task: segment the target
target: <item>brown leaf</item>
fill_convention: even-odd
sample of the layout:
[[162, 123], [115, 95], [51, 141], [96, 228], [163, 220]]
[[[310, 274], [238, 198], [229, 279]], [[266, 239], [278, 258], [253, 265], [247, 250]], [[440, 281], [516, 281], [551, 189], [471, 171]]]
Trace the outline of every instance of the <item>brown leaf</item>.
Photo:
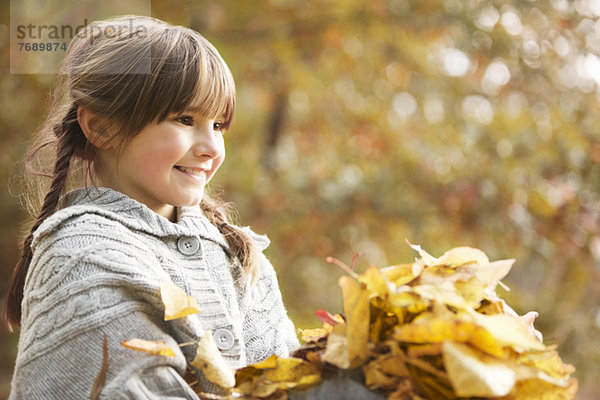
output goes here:
[[107, 337], [108, 336], [104, 335], [103, 342], [103, 356], [101, 369], [93, 384], [90, 396], [91, 400], [98, 400], [102, 390], [106, 382], [106, 378], [108, 370], [109, 361], [108, 348]]

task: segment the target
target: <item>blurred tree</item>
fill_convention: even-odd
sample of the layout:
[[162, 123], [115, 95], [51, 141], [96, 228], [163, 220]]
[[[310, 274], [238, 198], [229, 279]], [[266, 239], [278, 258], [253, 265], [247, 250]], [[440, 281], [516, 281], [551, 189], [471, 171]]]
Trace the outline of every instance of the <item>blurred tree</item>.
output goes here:
[[[152, 15], [200, 31], [219, 48], [236, 76], [239, 104], [232, 132], [227, 133], [228, 159], [214, 182], [239, 209], [241, 222], [269, 234], [273, 243], [267, 252], [276, 266], [289, 311], [299, 328], [316, 326], [315, 309], [341, 310], [336, 280], [342, 272], [323, 261], [330, 255], [348, 262], [360, 251], [358, 268], [410, 261], [414, 256], [404, 239], [421, 244], [436, 255], [459, 244], [482, 248], [492, 259], [517, 258], [517, 262], [506, 282], [512, 290], [502, 295], [521, 313], [535, 308], [541, 315], [537, 324], [549, 342], [557, 342], [563, 359], [576, 365], [581, 383], [580, 399], [593, 398], [600, 375], [600, 282], [600, 115], [600, 2], [592, 0], [513, 1], [503, 0], [390, 1], [272, 0], [255, 4], [230, 0], [189, 2], [152, 1]], [[1, 170], [4, 178], [23, 149], [23, 140], [40, 119], [48, 81], [35, 76], [2, 76], [0, 93], [3, 147]], [[3, 196], [3, 226], [17, 226], [15, 199]], [[3, 260], [13, 260], [16, 229], [3, 231]]]

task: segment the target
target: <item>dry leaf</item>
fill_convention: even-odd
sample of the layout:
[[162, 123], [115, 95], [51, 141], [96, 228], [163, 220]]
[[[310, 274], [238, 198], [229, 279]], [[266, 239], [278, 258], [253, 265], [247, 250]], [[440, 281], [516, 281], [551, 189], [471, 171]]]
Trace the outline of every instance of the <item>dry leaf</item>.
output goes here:
[[413, 323], [400, 326], [393, 335], [394, 339], [401, 342], [416, 343], [441, 343], [447, 340], [471, 344], [482, 351], [494, 356], [501, 358], [505, 357], [505, 352], [500, 344], [488, 330], [471, 321], [463, 320], [458, 317], [455, 319], [449, 319], [435, 316], [429, 313], [427, 313]]
[[392, 286], [393, 291], [393, 286], [379, 268], [372, 266], [367, 269], [364, 273], [359, 276], [358, 281], [364, 284], [369, 292], [376, 293], [380, 297], [387, 298], [391, 291], [389, 286]]
[[184, 290], [180, 288], [171, 282], [166, 282], [161, 285], [160, 291], [161, 298], [165, 307], [165, 311], [164, 320], [166, 321], [180, 318], [200, 312], [197, 301], [194, 297], [187, 295]]
[[108, 342], [107, 335], [104, 335], [103, 342], [103, 356], [101, 369], [94, 382], [92, 387], [90, 396], [91, 400], [98, 400], [102, 390], [106, 382], [106, 378], [108, 370], [109, 361], [108, 350]]
[[222, 356], [214, 340], [212, 332], [207, 331], [198, 343], [195, 359], [190, 364], [195, 367], [200, 369], [209, 381], [223, 388], [233, 388], [236, 382], [235, 375], [235, 371], [228, 366]]
[[323, 361], [327, 362], [342, 369], [348, 369], [350, 366], [350, 361], [348, 351], [348, 341], [346, 335], [346, 324], [339, 324], [334, 326], [332, 331], [328, 337], [327, 346], [323, 356]]
[[331, 330], [327, 330], [323, 328], [316, 328], [312, 329], [300, 329], [301, 335], [301, 339], [304, 341], [308, 342], [313, 341], [317, 341], [327, 336]]
[[456, 395], [462, 397], [497, 397], [509, 394], [513, 387], [516, 381], [516, 375], [514, 371], [501, 360], [488, 356], [465, 345], [449, 341], [445, 341], [442, 346], [443, 350], [443, 360], [448, 376]]
[[485, 315], [474, 312], [472, 315], [475, 323], [484, 328], [499, 342], [503, 344], [511, 347], [516, 351], [520, 353], [529, 350], [545, 350], [545, 347], [536, 337], [522, 321], [517, 317], [502, 314], [490, 315]]
[[128, 340], [120, 342], [122, 346], [129, 349], [156, 355], [175, 357], [175, 354], [170, 346], [163, 340], [154, 341], [135, 338]]
[[369, 303], [369, 292], [352, 278], [348, 276], [342, 276], [339, 280], [339, 284], [342, 290], [344, 308], [344, 312], [346, 319], [346, 331], [348, 354], [348, 359], [351, 367], [361, 365], [368, 357], [368, 350], [367, 346], [369, 333]]
[[481, 250], [465, 247], [451, 249], [439, 258], [434, 257], [417, 245], [411, 245], [421, 256], [413, 263], [396, 265], [382, 269], [371, 267], [361, 274], [354, 273], [340, 278], [345, 321], [321, 309], [316, 313], [324, 323], [322, 328], [302, 331], [305, 340], [312, 340], [293, 354], [303, 360], [270, 358], [261, 363], [237, 371], [236, 391], [252, 398], [285, 399], [290, 388], [319, 383], [322, 374], [334, 368], [348, 369], [362, 366], [366, 387], [384, 394], [391, 400], [440, 400], [472, 397], [508, 400], [572, 400], [577, 388], [577, 381], [569, 377], [575, 368], [564, 364], [556, 352], [539, 341], [528, 325], [530, 318], [517, 316], [495, 292], [496, 287], [511, 269], [514, 259], [491, 262]]
[[407, 284], [419, 276], [421, 271], [415, 271], [414, 265], [412, 264], [404, 264], [391, 266], [381, 269], [381, 273], [383, 273], [390, 282], [391, 282], [397, 287]]
[[438, 260], [439, 265], [447, 265], [452, 267], [456, 267], [472, 263], [482, 266], [490, 263], [486, 254], [482, 251], [478, 249], [470, 247], [458, 247], [447, 251]]
[[418, 252], [425, 266], [431, 266], [440, 265], [439, 260], [424, 250], [422, 249], [420, 245], [414, 245], [407, 241], [407, 242], [412, 249]]
[[248, 366], [237, 371], [236, 376], [237, 381], [236, 386], [236, 391], [244, 395], [261, 398], [269, 397], [279, 390], [287, 390], [293, 388], [302, 388], [316, 384], [322, 380], [320, 366], [314, 364], [302, 359], [293, 357], [287, 358], [278, 358], [274, 356], [260, 363]]

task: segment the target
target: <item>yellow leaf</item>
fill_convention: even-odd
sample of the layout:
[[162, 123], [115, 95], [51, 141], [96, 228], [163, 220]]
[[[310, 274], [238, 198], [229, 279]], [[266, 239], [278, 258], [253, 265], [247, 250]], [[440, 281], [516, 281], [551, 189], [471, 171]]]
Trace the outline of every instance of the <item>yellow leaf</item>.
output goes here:
[[321, 382], [321, 367], [301, 359], [292, 357], [288, 358], [279, 358], [272, 356], [260, 363], [245, 367], [237, 372], [236, 376], [238, 380], [236, 391], [246, 395], [250, 395], [254, 397], [262, 398], [270, 396], [278, 390], [285, 390], [293, 388], [303, 388]]
[[346, 332], [348, 353], [348, 357], [351, 367], [358, 366], [368, 358], [368, 351], [369, 323], [370, 319], [369, 304], [370, 304], [368, 291], [349, 276], [342, 276], [339, 280], [339, 284], [342, 289], [344, 313], [346, 320]]
[[574, 398], [577, 390], [578, 384], [576, 379], [570, 379], [565, 387], [557, 387], [557, 386], [539, 379], [528, 379], [517, 382], [512, 392], [505, 397], [502, 397], [501, 400], [569, 400]]
[[477, 279], [487, 286], [495, 283], [499, 281], [505, 277], [510, 271], [515, 261], [514, 259], [509, 259], [505, 260], [501, 260], [490, 263], [481, 267], [476, 269], [476, 275]]
[[277, 361], [278, 359], [276, 355], [271, 355], [271, 356], [264, 360], [255, 364], [250, 365], [256, 369], [262, 370], [263, 369], [275, 368], [277, 365]]
[[472, 266], [451, 267], [444, 265], [440, 265], [438, 266], [434, 266], [424, 269], [418, 281], [415, 285], [434, 284], [438, 284], [446, 282], [451, 283], [458, 281], [465, 281], [470, 279], [476, 275], [476, 270], [478, 267], [471, 265]]
[[158, 341], [153, 341], [135, 338], [133, 339], [120, 342], [122, 346], [129, 349], [156, 355], [175, 357], [175, 354], [170, 346], [166, 342], [162, 340]]
[[474, 350], [466, 345], [449, 341], [445, 341], [442, 346], [444, 366], [451, 384], [454, 389], [456, 395], [460, 397], [495, 397], [507, 395], [512, 389], [516, 381], [516, 374], [511, 368], [501, 361]]
[[478, 279], [474, 278], [464, 282], [456, 282], [454, 286], [457, 292], [464, 300], [466, 304], [470, 307], [474, 308], [478, 308], [483, 300], [485, 299], [486, 288]]
[[501, 345], [492, 334], [482, 327], [473, 322], [465, 320], [436, 317], [428, 313], [409, 324], [399, 326], [393, 335], [394, 339], [402, 342], [417, 343], [441, 343], [447, 340], [464, 343], [468, 343], [488, 354], [501, 358], [505, 357], [505, 353]]
[[429, 284], [425, 285], [415, 286], [414, 291], [422, 297], [442, 304], [446, 304], [457, 308], [464, 309], [470, 306], [465, 299], [458, 293], [456, 287], [450, 282], [443, 282], [436, 285]]
[[291, 357], [289, 358], [278, 358], [277, 363], [275, 368], [265, 369], [263, 373], [263, 377], [266, 381], [273, 382], [287, 382], [289, 387], [297, 387], [295, 386], [317, 383], [321, 379], [320, 377], [321, 369], [317, 366], [302, 359]]
[[186, 295], [183, 289], [180, 288], [171, 282], [166, 282], [161, 285], [160, 290], [161, 298], [165, 307], [165, 312], [164, 321], [181, 318], [191, 314], [199, 313], [200, 312], [197, 301], [194, 297]]
[[366, 285], [368, 291], [376, 294], [380, 297], [385, 298], [389, 295], [390, 289], [388, 286], [387, 278], [378, 267], [374, 266], [368, 268], [365, 272], [358, 277], [358, 281]]
[[411, 264], [404, 264], [391, 266], [381, 269], [381, 271], [387, 278], [391, 282], [398, 287], [406, 284], [412, 281], [421, 273], [419, 269], [417, 274], [413, 273], [415, 272], [412, 262]]
[[415, 314], [419, 313], [427, 309], [430, 305], [430, 301], [424, 299], [413, 291], [412, 288], [403, 287], [409, 289], [404, 291], [397, 293], [391, 295], [389, 301], [392, 306], [405, 309], [409, 312]]
[[544, 352], [529, 352], [519, 355], [518, 362], [521, 364], [535, 368], [546, 373], [550, 376], [557, 378], [568, 378], [570, 374], [574, 372], [575, 368], [571, 365], [563, 363], [560, 357], [556, 351], [546, 351]]
[[439, 260], [440, 259], [438, 259], [422, 249], [420, 245], [414, 245], [407, 241], [407, 242], [412, 249], [418, 252], [421, 257], [421, 258], [425, 265], [426, 266], [440, 265]]
[[512, 347], [516, 351], [520, 353], [529, 350], [545, 350], [546, 348], [529, 330], [526, 324], [520, 321], [518, 317], [504, 314], [485, 315], [475, 312], [471, 313], [475, 323], [484, 328], [501, 344]]
[[227, 365], [215, 343], [212, 332], [207, 331], [199, 342], [195, 358], [190, 364], [195, 367], [200, 369], [208, 380], [218, 385], [223, 388], [232, 388], [235, 384], [235, 371]]
[[486, 254], [482, 251], [478, 249], [470, 247], [459, 247], [446, 251], [438, 260], [439, 265], [447, 265], [452, 267], [456, 267], [472, 263], [483, 265], [489, 264], [489, 260]]
[[322, 338], [326, 337], [330, 331], [327, 330], [323, 328], [316, 328], [312, 329], [301, 329], [301, 339], [306, 342], [317, 341]]

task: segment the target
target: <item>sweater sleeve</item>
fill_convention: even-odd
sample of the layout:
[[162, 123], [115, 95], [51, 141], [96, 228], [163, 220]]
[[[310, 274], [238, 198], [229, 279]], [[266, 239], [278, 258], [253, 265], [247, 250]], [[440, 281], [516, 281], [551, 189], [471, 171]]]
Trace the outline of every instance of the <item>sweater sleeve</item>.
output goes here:
[[[199, 399], [182, 377], [186, 369], [186, 358], [178, 344], [179, 339], [174, 332], [190, 332], [194, 330], [192, 317], [181, 319], [177, 328], [163, 320], [163, 308], [159, 293], [159, 284], [170, 279], [151, 252], [146, 251], [141, 243], [118, 227], [117, 223], [97, 217], [82, 216], [70, 220], [46, 234], [42, 240], [34, 240], [34, 255], [26, 282], [19, 350], [13, 377], [11, 399], [59, 399], [64, 400], [89, 398], [93, 384], [101, 369], [103, 360], [102, 342], [106, 335], [108, 343], [108, 372], [99, 399]], [[175, 351], [175, 357], [159, 356], [124, 348], [120, 342], [134, 338], [153, 340], [164, 340]]]
[[283, 302], [275, 270], [272, 265], [262, 251], [269, 245], [270, 241], [266, 236], [257, 234], [246, 228], [245, 230], [255, 241], [261, 251], [258, 271], [255, 281], [249, 284], [242, 300], [242, 310], [244, 318], [243, 325], [243, 330], [245, 338], [248, 364], [252, 364], [263, 360], [274, 354], [280, 357], [288, 357], [290, 352], [296, 349], [299, 345], [294, 325], [288, 315]]

